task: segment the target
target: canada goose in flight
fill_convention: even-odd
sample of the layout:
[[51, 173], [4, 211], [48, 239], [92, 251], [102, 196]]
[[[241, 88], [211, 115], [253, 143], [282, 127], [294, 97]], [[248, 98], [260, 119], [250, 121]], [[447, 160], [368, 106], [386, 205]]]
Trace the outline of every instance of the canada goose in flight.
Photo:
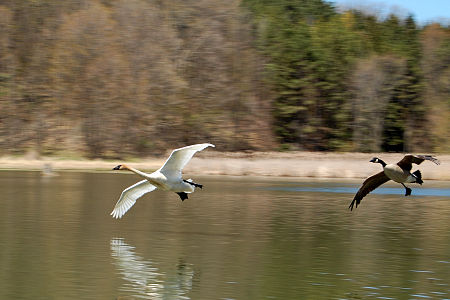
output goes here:
[[145, 179], [125, 189], [122, 193], [111, 214], [115, 218], [120, 218], [135, 204], [136, 200], [145, 194], [159, 188], [168, 191], [172, 191], [178, 194], [183, 202], [188, 197], [187, 193], [193, 193], [196, 187], [202, 188], [201, 184], [194, 183], [191, 179], [186, 180], [182, 179], [182, 170], [197, 151], [200, 151], [210, 146], [215, 147], [214, 145], [207, 143], [202, 144], [197, 144], [173, 150], [170, 156], [161, 168], [150, 174], [138, 170], [123, 164], [117, 166], [112, 170], [128, 170], [137, 174]]
[[438, 165], [440, 164], [439, 160], [429, 155], [407, 155], [396, 164], [387, 164], [382, 160], [376, 157], [372, 158], [369, 162], [376, 163], [380, 163], [384, 170], [368, 178], [364, 181], [362, 187], [359, 189], [349, 207], [352, 211], [356, 202], [356, 208], [362, 199], [369, 193], [381, 185], [390, 180], [392, 180], [401, 184], [405, 187], [406, 191], [405, 196], [410, 195], [412, 190], [410, 188], [406, 187], [404, 183], [417, 183], [421, 184], [423, 183], [420, 170], [417, 170], [411, 174], [412, 165], [413, 163], [419, 165], [425, 160], [431, 161]]

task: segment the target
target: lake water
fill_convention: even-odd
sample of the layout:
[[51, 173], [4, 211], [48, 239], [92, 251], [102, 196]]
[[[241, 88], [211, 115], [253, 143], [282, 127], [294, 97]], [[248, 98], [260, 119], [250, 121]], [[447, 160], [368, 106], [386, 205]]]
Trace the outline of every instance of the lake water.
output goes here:
[[413, 186], [413, 195], [405, 198], [403, 186], [388, 184], [366, 197], [352, 213], [347, 208], [362, 180], [347, 181], [222, 177], [194, 177], [195, 181], [204, 184], [204, 189], [191, 194], [188, 200], [181, 202], [176, 194], [158, 191], [146, 195], [120, 220], [111, 219], [110, 213], [122, 190], [141, 179], [129, 174], [65, 172], [56, 177], [43, 177], [37, 172], [4, 172], [0, 173], [1, 204], [0, 217], [0, 299], [289, 299], [450, 299], [450, 182], [425, 182], [423, 186]]

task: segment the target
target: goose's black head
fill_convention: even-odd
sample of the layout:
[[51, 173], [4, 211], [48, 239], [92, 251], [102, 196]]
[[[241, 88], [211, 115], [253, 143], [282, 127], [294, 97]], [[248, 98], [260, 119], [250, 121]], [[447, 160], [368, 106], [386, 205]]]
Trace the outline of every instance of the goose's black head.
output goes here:
[[370, 162], [375, 163], [380, 163], [383, 167], [386, 166], [386, 163], [382, 160], [376, 157], [373, 157], [370, 161]]
[[121, 170], [122, 169], [122, 165], [119, 165], [115, 167], [114, 166], [113, 170]]

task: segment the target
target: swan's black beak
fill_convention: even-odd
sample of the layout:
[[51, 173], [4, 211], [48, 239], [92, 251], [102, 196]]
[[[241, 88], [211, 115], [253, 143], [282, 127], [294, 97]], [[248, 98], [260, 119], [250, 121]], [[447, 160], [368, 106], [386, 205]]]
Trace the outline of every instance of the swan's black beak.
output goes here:
[[113, 170], [120, 170], [121, 166], [122, 165], [119, 165], [115, 167], [114, 166]]

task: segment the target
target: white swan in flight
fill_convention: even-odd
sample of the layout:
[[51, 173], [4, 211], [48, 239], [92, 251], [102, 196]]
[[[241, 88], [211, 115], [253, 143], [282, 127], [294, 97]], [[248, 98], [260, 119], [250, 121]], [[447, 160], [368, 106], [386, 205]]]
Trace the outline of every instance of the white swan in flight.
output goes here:
[[139, 175], [145, 179], [125, 189], [122, 193], [111, 214], [115, 218], [121, 218], [135, 203], [137, 199], [157, 188], [168, 191], [172, 191], [178, 194], [183, 202], [188, 197], [187, 193], [193, 193], [196, 187], [202, 188], [202, 185], [195, 183], [190, 179], [186, 180], [182, 179], [182, 170], [197, 151], [200, 151], [208, 147], [215, 147], [213, 144], [207, 143], [197, 144], [173, 150], [170, 156], [161, 168], [150, 174], [138, 170], [123, 164], [117, 166], [112, 170], [129, 170]]

